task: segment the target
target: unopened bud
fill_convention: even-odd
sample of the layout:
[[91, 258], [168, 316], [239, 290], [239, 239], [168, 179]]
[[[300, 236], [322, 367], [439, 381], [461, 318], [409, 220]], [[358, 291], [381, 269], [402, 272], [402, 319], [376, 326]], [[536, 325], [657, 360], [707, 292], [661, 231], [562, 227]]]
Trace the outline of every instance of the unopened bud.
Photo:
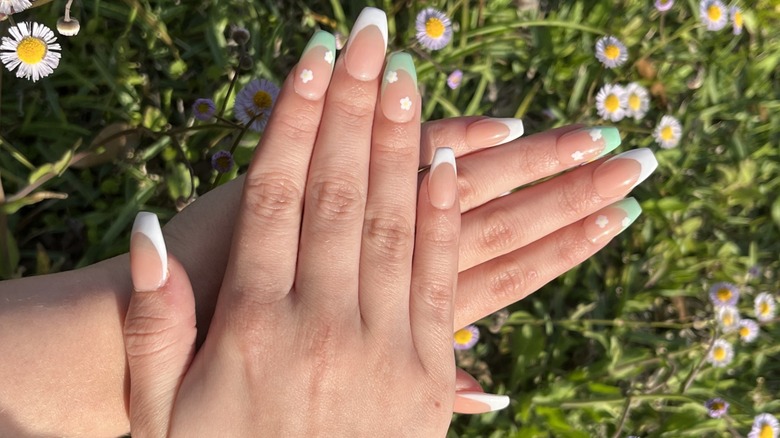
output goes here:
[[242, 46], [248, 42], [250, 38], [250, 33], [247, 29], [240, 27], [234, 27], [232, 30], [231, 37], [236, 43]]
[[247, 54], [245, 54], [240, 57], [239, 62], [239, 68], [243, 70], [251, 70], [253, 67], [254, 62], [251, 56]]
[[77, 35], [80, 29], [80, 25], [77, 19], [66, 19], [64, 16], [58, 19], [56, 27], [59, 33], [64, 36], [73, 36]]

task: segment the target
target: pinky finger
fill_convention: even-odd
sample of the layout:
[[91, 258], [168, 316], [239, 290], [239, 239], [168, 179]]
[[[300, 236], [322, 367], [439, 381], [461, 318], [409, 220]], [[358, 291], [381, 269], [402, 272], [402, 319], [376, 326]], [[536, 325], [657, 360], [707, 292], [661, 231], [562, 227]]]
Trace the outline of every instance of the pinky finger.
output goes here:
[[480, 385], [475, 378], [462, 369], [458, 368], [456, 373], [455, 396], [453, 408], [453, 413], [466, 414], [478, 414], [490, 412], [503, 409], [509, 405], [510, 401], [509, 396], [485, 393]]
[[417, 228], [410, 294], [410, 322], [413, 342], [421, 362], [426, 369], [440, 369], [445, 360], [453, 361], [452, 345], [454, 292], [457, 286], [460, 224], [460, 215], [458, 199], [457, 174], [454, 151], [450, 148], [438, 148], [435, 153], [430, 172], [423, 181], [418, 198]]

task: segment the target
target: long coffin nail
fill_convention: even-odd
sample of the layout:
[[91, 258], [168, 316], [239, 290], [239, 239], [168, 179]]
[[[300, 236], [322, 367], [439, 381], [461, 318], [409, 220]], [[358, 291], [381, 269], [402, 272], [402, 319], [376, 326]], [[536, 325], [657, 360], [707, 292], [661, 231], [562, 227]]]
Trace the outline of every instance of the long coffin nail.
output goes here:
[[430, 171], [428, 183], [428, 195], [431, 203], [436, 209], [446, 210], [450, 208], [454, 205], [457, 193], [457, 171], [454, 152], [451, 148], [445, 147], [436, 149]]
[[622, 196], [644, 180], [657, 168], [658, 162], [650, 149], [641, 148], [622, 153], [602, 163], [593, 173], [593, 184], [598, 194], [603, 198]]
[[139, 212], [135, 220], [131, 234], [130, 251], [131, 276], [135, 290], [144, 292], [157, 290], [166, 282], [168, 274], [166, 247], [159, 221], [155, 214], [147, 212]]
[[634, 222], [641, 213], [642, 210], [638, 202], [633, 198], [626, 198], [610, 205], [602, 209], [586, 218], [583, 224], [584, 231], [586, 236], [591, 242], [595, 244], [607, 242], [615, 236], [623, 231]]
[[455, 407], [458, 413], [476, 414], [496, 411], [506, 408], [510, 402], [509, 396], [477, 392], [456, 392], [455, 397]]
[[511, 118], [490, 118], [477, 121], [469, 125], [466, 129], [466, 142], [469, 147], [476, 148], [488, 147], [503, 144], [516, 139], [523, 135], [524, 131], [524, 126], [522, 120]]
[[386, 118], [397, 123], [404, 123], [410, 121], [415, 113], [414, 105], [417, 101], [417, 78], [413, 58], [407, 53], [400, 52], [390, 55], [384, 73], [381, 90], [381, 108]]
[[556, 145], [556, 151], [560, 163], [567, 166], [584, 163], [601, 157], [612, 151], [620, 145], [621, 139], [617, 128], [611, 127], [586, 127], [566, 133], [559, 138]]
[[345, 67], [350, 76], [362, 81], [374, 80], [381, 72], [387, 46], [388, 36], [386, 15], [381, 9], [366, 7], [359, 15], [350, 34], [345, 51]]
[[296, 93], [308, 100], [319, 100], [327, 90], [332, 74], [336, 51], [335, 38], [332, 34], [324, 31], [317, 31], [312, 37], [305, 48], [296, 69], [294, 84], [294, 89]]

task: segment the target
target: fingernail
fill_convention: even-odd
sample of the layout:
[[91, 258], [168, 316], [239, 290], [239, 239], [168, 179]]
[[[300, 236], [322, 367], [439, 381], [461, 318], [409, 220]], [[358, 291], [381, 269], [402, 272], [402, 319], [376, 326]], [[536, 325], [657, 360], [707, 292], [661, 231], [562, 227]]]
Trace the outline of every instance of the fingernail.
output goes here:
[[380, 74], [386, 51], [388, 36], [386, 14], [380, 9], [369, 7], [365, 7], [358, 17], [350, 34], [345, 51], [345, 66], [348, 73], [356, 79], [363, 81], [373, 80]]
[[131, 234], [130, 253], [131, 275], [135, 291], [153, 291], [158, 289], [166, 282], [168, 273], [167, 262], [167, 252], [159, 221], [155, 214], [147, 212], [139, 212], [135, 220]]
[[603, 156], [615, 149], [622, 142], [617, 128], [611, 127], [586, 127], [566, 133], [559, 138], [556, 145], [556, 150], [560, 164], [568, 166], [588, 162]]
[[428, 194], [430, 202], [436, 209], [446, 210], [452, 208], [455, 202], [457, 191], [457, 173], [454, 153], [453, 149], [446, 147], [441, 148], [437, 148], [431, 166], [428, 184]]
[[516, 139], [523, 135], [524, 131], [524, 126], [522, 120], [511, 118], [491, 118], [477, 121], [469, 125], [466, 130], [466, 142], [469, 147], [475, 148], [479, 148], [499, 145]]
[[601, 164], [593, 173], [593, 182], [596, 192], [603, 198], [622, 196], [647, 178], [656, 168], [658, 164], [651, 150], [646, 148], [641, 148], [625, 152], [614, 157]]
[[415, 113], [414, 104], [417, 100], [417, 82], [416, 71], [412, 57], [408, 53], [399, 52], [391, 55], [388, 60], [382, 81], [381, 102], [382, 111], [386, 118], [397, 123], [404, 123], [410, 121]]
[[328, 87], [332, 74], [336, 51], [335, 37], [330, 33], [323, 31], [317, 31], [312, 37], [305, 48], [296, 69], [294, 84], [294, 89], [296, 93], [308, 100], [318, 100], [324, 95]]
[[594, 244], [602, 243], [608, 241], [631, 225], [640, 215], [642, 210], [638, 202], [633, 198], [626, 198], [610, 205], [602, 209], [586, 218], [583, 225], [586, 237]]
[[506, 408], [510, 402], [509, 396], [477, 392], [456, 392], [455, 397], [455, 408], [458, 413], [474, 413], [472, 414], [491, 412]]

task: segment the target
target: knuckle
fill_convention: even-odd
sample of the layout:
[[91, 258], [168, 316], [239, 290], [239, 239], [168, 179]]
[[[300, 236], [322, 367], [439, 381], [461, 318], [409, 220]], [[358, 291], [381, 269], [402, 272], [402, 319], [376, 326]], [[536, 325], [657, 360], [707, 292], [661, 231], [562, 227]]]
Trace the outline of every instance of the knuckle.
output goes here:
[[458, 188], [458, 195], [460, 204], [468, 206], [474, 205], [478, 203], [477, 193], [477, 189], [474, 184], [471, 176], [467, 168], [459, 165], [457, 180]]
[[561, 209], [565, 217], [574, 219], [582, 216], [586, 210], [588, 205], [592, 205], [593, 201], [594, 191], [585, 184], [570, 183], [563, 186], [558, 193], [558, 201]]
[[291, 177], [281, 172], [269, 172], [257, 174], [247, 174], [244, 188], [246, 208], [249, 212], [265, 222], [284, 217], [293, 213], [301, 199], [301, 190]]
[[497, 266], [490, 277], [488, 286], [491, 293], [499, 302], [508, 304], [516, 301], [531, 292], [529, 288], [538, 275], [534, 270], [526, 270], [513, 261], [504, 261]]
[[413, 239], [413, 225], [409, 219], [402, 215], [390, 214], [386, 213], [378, 216], [366, 219], [365, 228], [365, 235], [367, 239], [380, 253], [384, 258], [395, 261], [401, 260], [408, 256], [412, 247]]
[[514, 248], [520, 240], [520, 231], [509, 218], [512, 217], [511, 213], [502, 208], [496, 208], [487, 215], [485, 219], [485, 225], [480, 229], [482, 230], [478, 241], [481, 249], [484, 253], [491, 254], [500, 253], [504, 252], [508, 249]]
[[589, 256], [591, 252], [591, 245], [582, 235], [570, 230], [566, 230], [557, 234], [554, 241], [555, 247], [555, 252], [558, 261], [566, 267], [572, 267], [579, 264]]
[[315, 215], [322, 220], [337, 223], [350, 222], [358, 218], [364, 211], [361, 207], [364, 202], [365, 196], [363, 188], [352, 178], [345, 175], [333, 176], [327, 179], [316, 180], [311, 183], [309, 190]]
[[441, 216], [432, 223], [422, 227], [421, 234], [422, 244], [445, 249], [453, 246], [457, 246], [459, 241], [459, 234], [455, 225], [452, 223], [450, 218], [443, 216]]
[[372, 148], [372, 158], [382, 162], [394, 165], [400, 165], [412, 163], [415, 167], [418, 162], [417, 153], [419, 146], [408, 140], [415, 137], [406, 127], [394, 127], [390, 135], [380, 137], [374, 140]]
[[357, 131], [361, 131], [371, 124], [375, 108], [374, 98], [364, 89], [356, 86], [347, 94], [335, 97], [328, 101], [328, 111], [332, 112], [334, 116], [344, 127]]
[[141, 358], [150, 357], [155, 358], [173, 346], [178, 341], [173, 332], [176, 327], [175, 321], [168, 318], [149, 315], [141, 315], [133, 313], [128, 315], [123, 329], [125, 342], [125, 347], [128, 358]]
[[311, 141], [315, 136], [319, 126], [320, 117], [318, 111], [307, 104], [297, 108], [295, 112], [280, 113], [278, 116], [273, 118], [273, 129], [274, 135], [279, 135], [286, 141], [292, 144], [297, 144], [306, 141]]
[[429, 309], [426, 313], [437, 321], [446, 321], [451, 310], [454, 293], [454, 283], [446, 279], [428, 279], [421, 286], [419, 291], [424, 305]]

